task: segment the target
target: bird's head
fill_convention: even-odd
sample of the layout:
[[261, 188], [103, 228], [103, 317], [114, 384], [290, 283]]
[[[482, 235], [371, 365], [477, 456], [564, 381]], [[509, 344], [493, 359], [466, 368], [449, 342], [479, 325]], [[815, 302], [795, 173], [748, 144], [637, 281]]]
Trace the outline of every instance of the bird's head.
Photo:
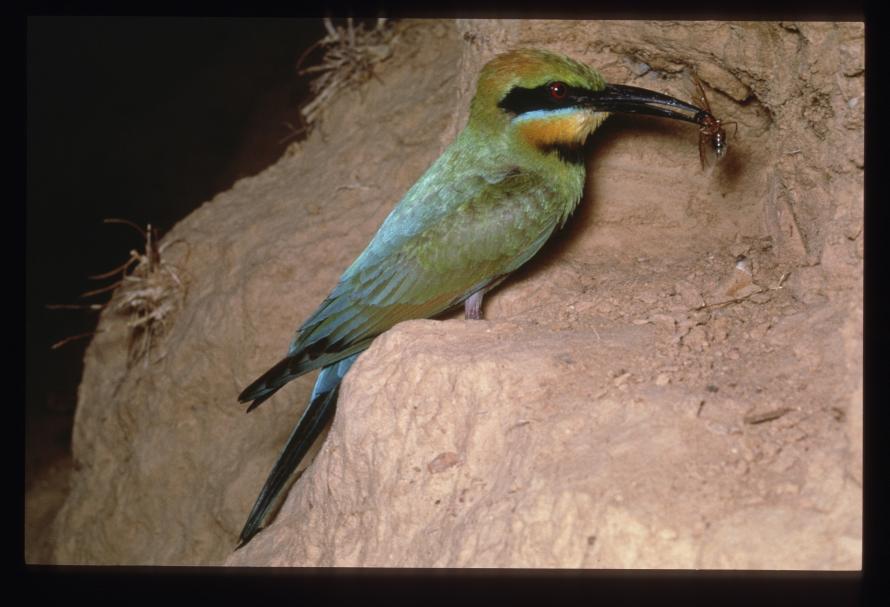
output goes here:
[[668, 96], [642, 88], [607, 84], [596, 70], [562, 55], [540, 50], [520, 49], [497, 56], [484, 66], [479, 76], [476, 93], [471, 104], [468, 126], [490, 136], [505, 134], [521, 143], [544, 151], [579, 146], [592, 134], [609, 114], [619, 112], [642, 113], [697, 123], [701, 109]]

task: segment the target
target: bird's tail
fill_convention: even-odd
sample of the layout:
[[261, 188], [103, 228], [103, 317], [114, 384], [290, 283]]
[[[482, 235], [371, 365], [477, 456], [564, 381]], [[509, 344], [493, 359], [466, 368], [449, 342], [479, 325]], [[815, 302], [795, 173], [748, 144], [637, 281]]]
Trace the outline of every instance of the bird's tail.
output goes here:
[[358, 353], [323, 368], [318, 377], [308, 405], [293, 431], [267, 479], [250, 513], [240, 536], [236, 550], [247, 544], [250, 540], [264, 525], [266, 519], [296, 469], [316, 439], [333, 416], [335, 409], [341, 381], [358, 355]]
[[238, 398], [241, 403], [253, 400], [246, 412], [251, 411], [274, 395], [283, 386], [297, 375], [289, 369], [294, 363], [290, 357], [285, 357], [268, 370], [242, 391]]

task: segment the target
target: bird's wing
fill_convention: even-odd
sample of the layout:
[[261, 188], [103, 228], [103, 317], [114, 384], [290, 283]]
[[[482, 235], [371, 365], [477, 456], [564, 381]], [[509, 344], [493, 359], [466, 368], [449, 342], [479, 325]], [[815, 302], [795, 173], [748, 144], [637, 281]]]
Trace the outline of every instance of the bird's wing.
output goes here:
[[373, 338], [404, 320], [431, 317], [458, 303], [490, 282], [515, 270], [537, 252], [563, 218], [565, 205], [542, 203], [559, 197], [539, 175], [513, 168], [498, 172], [476, 173], [469, 177], [444, 184], [420, 179], [389, 216], [366, 249], [344, 273], [336, 287], [309, 319], [300, 327], [286, 357], [238, 396], [241, 401], [256, 399], [255, 406], [293, 378], [315, 368], [326, 366], [367, 347]]

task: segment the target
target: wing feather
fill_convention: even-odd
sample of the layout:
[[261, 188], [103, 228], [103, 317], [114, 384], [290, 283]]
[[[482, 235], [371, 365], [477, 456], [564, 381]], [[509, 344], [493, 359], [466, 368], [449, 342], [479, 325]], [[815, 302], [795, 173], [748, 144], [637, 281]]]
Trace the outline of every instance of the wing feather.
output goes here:
[[[341, 348], [371, 338], [405, 319], [431, 317], [460, 302], [487, 282], [514, 270], [538, 250], [559, 222], [559, 213], [540, 213], [540, 197], [553, 196], [541, 179], [527, 173], [516, 172], [505, 178], [509, 183], [492, 184], [480, 177], [475, 180], [475, 194], [454, 206], [453, 212], [424, 229], [400, 234], [388, 233], [385, 224], [358, 261], [348, 269], [329, 298], [301, 329], [297, 344], [304, 348], [324, 338]], [[424, 202], [429, 205], [443, 205], [454, 192], [436, 192]]]

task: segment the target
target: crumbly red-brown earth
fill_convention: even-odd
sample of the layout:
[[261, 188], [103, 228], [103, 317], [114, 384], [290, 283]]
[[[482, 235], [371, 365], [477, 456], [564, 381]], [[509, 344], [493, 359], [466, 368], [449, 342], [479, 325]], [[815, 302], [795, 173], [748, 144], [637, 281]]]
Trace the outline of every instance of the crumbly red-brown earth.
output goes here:
[[[858, 569], [861, 564], [864, 27], [860, 24], [477, 21], [404, 23], [390, 58], [361, 90], [345, 92], [330, 104], [319, 129], [271, 168], [207, 202], [166, 236], [189, 244], [168, 249], [166, 261], [179, 267], [188, 287], [180, 309], [147, 364], [126, 365], [126, 320], [107, 310], [87, 355], [73, 438], [75, 463], [66, 500], [45, 533], [30, 528], [28, 542], [55, 563], [400, 566]], [[569, 224], [538, 257], [485, 300], [485, 321], [411, 321], [378, 338], [351, 370], [343, 386], [335, 421], [314, 462], [293, 487], [276, 519], [244, 549], [230, 553], [250, 506], [308, 396], [313, 377], [303, 377], [249, 416], [235, 400], [239, 390], [279, 358], [292, 335], [368, 241], [393, 205], [462, 127], [478, 68], [496, 53], [519, 45], [553, 49], [595, 66], [607, 79], [690, 97], [682, 67], [693, 66], [708, 90], [714, 114], [729, 122], [730, 155], [710, 173], [700, 170], [695, 126], [638, 117], [613, 117], [592, 137], [586, 196]]]

